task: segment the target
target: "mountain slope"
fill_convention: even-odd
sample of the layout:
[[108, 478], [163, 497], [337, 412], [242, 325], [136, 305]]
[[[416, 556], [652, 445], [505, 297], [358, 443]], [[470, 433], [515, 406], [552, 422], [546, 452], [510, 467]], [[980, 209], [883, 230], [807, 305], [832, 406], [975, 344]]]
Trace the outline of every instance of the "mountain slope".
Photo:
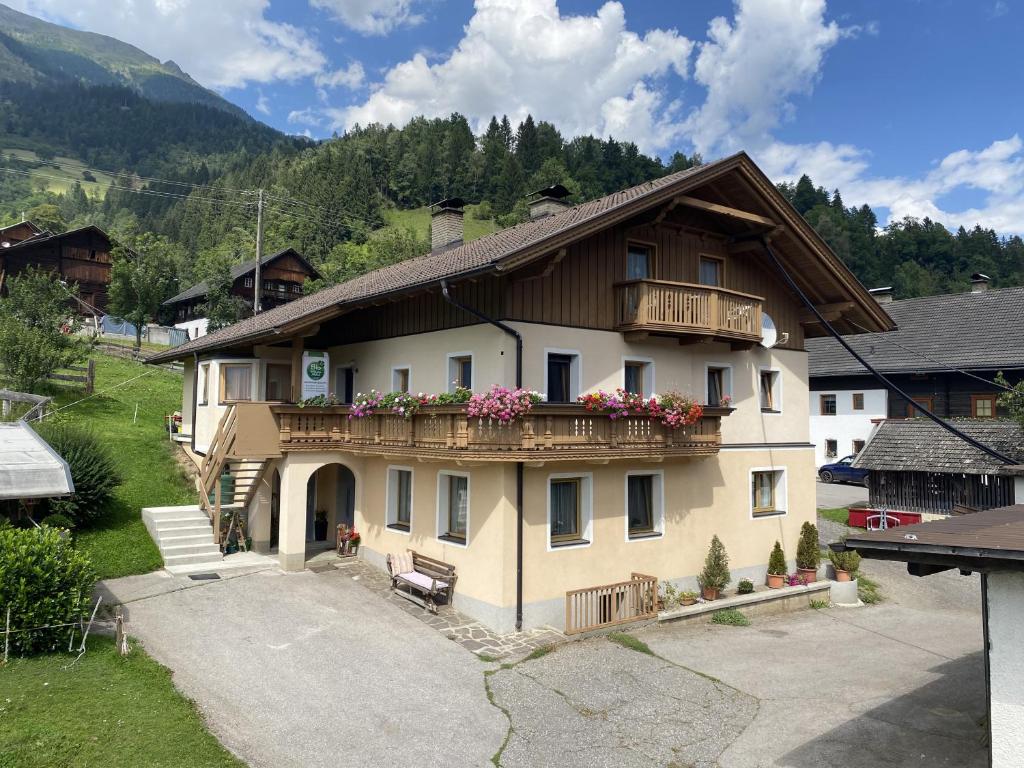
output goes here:
[[241, 108], [195, 82], [172, 61], [164, 63], [131, 45], [104, 35], [62, 27], [19, 12], [0, 4], [0, 81], [23, 83], [36, 86], [70, 81], [88, 85], [121, 86], [130, 88], [140, 95], [157, 101], [195, 103], [213, 107], [239, 117], [250, 117]]

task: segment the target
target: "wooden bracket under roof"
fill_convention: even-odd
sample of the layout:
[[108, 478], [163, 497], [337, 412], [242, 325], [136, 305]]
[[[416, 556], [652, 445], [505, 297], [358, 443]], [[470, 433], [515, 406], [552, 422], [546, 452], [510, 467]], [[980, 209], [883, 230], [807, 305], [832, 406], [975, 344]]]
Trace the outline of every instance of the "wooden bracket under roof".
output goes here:
[[768, 227], [775, 228], [779, 226], [778, 222], [770, 218], [743, 210], [685, 195], [674, 198], [673, 203], [709, 212], [734, 218]]

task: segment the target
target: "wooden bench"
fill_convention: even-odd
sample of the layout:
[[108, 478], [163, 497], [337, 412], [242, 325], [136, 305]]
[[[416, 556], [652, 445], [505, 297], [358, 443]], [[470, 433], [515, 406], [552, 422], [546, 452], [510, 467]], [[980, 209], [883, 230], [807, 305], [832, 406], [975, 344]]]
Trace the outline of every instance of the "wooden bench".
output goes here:
[[412, 557], [413, 570], [403, 573], [397, 573], [392, 554], [387, 554], [387, 565], [392, 582], [392, 588], [396, 593], [436, 614], [437, 610], [437, 598], [443, 595], [446, 606], [451, 604], [457, 578], [455, 566], [423, 555], [412, 550], [408, 550]]

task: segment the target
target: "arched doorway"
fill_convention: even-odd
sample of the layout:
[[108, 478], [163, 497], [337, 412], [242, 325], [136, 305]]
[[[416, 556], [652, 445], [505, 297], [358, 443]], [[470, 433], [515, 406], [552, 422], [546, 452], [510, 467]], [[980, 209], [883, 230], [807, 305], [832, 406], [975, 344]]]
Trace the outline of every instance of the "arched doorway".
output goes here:
[[307, 548], [318, 549], [333, 547], [335, 543], [335, 532], [339, 524], [343, 523], [351, 527], [354, 522], [354, 512], [356, 479], [353, 472], [345, 464], [333, 463], [321, 467], [312, 474], [307, 482], [306, 505], [306, 536]]

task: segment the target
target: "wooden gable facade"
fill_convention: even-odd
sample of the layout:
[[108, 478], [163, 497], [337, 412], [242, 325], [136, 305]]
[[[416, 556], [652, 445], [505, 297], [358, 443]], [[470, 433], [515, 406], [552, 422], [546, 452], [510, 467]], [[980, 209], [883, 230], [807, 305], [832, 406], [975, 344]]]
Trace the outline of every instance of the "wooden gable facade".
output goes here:
[[68, 284], [78, 284], [80, 303], [76, 304], [76, 309], [83, 314], [105, 313], [108, 303], [108, 295], [111, 273], [113, 243], [105, 232], [93, 225], [56, 235], [37, 235], [0, 250], [0, 272], [5, 282], [31, 268], [41, 269], [57, 275]]

